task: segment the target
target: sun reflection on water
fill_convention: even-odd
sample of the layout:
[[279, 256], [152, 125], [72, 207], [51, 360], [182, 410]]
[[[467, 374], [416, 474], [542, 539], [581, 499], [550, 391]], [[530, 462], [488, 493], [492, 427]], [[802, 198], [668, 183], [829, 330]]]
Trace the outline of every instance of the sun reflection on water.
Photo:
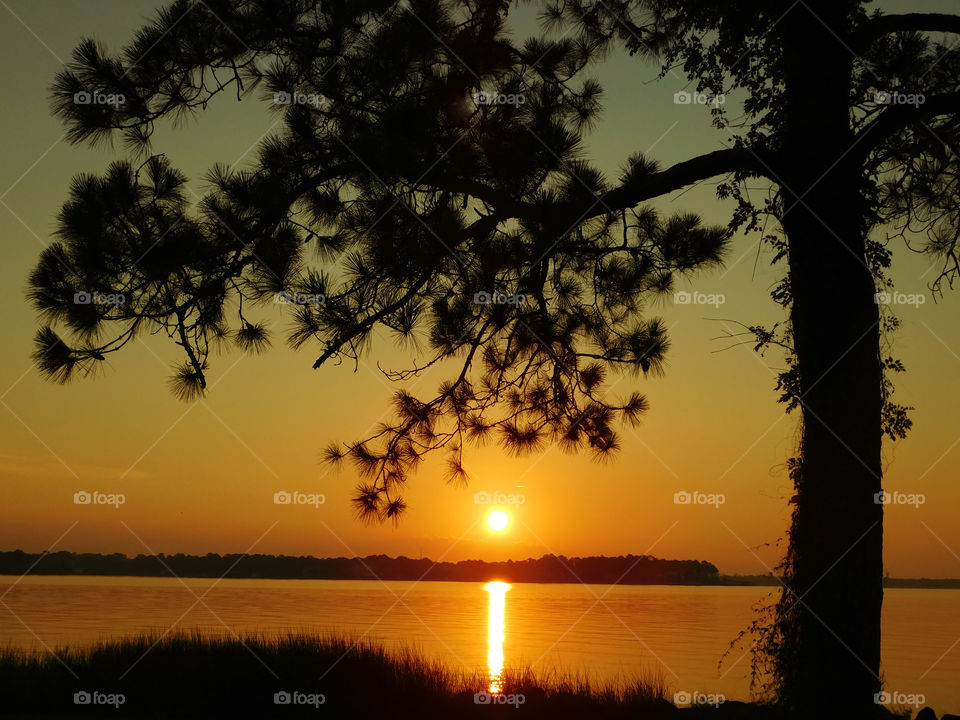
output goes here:
[[488, 664], [490, 681], [489, 690], [491, 694], [501, 693], [503, 689], [503, 670], [504, 664], [503, 645], [504, 639], [505, 593], [511, 586], [505, 582], [494, 581], [487, 584], [484, 589], [490, 593], [488, 644]]

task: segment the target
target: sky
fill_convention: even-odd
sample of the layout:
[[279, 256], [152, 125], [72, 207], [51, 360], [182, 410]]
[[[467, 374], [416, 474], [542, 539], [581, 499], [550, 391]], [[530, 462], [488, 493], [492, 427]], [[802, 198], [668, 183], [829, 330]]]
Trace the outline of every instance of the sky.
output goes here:
[[[711, 561], [726, 573], [767, 573], [780, 559], [794, 494], [784, 464], [797, 445], [797, 419], [776, 403], [775, 376], [783, 361], [723, 337], [743, 324], [773, 323], [784, 316], [768, 295], [781, 276], [756, 234], [735, 237], [725, 267], [695, 277], [683, 290], [724, 296], [721, 306], [664, 304], [648, 310], [665, 318], [673, 340], [663, 378], [612, 377], [613, 395], [641, 390], [651, 407], [638, 428], [623, 428], [621, 453], [605, 465], [552, 448], [532, 457], [504, 458], [495, 448], [469, 448], [464, 460], [472, 482], [465, 488], [444, 484], [440, 459], [428, 462], [408, 484], [408, 513], [399, 525], [367, 526], [355, 520], [349, 500], [357, 479], [350, 469], [334, 470], [320, 463], [320, 450], [332, 441], [359, 440], [387, 415], [394, 387], [376, 367], [406, 368], [414, 358], [383, 338], [356, 371], [347, 365], [311, 370], [315, 347], [295, 352], [278, 342], [261, 357], [232, 352], [213, 358], [209, 393], [200, 403], [184, 404], [170, 392], [165, 381], [180, 356], [173, 344], [148, 336], [107, 361], [98, 376], [59, 386], [40, 377], [29, 356], [39, 320], [25, 297], [27, 275], [55, 230], [55, 218], [74, 174], [101, 171], [122, 152], [66, 144], [63, 127], [50, 114], [49, 85], [82, 36], [93, 36], [115, 50], [164, 3], [148, 0], [1, 0], [0, 55], [7, 70], [2, 76], [0, 197], [0, 550], [153, 553], [247, 552], [326, 556], [382, 553], [449, 560], [635, 554]], [[960, 368], [959, 296], [949, 293], [935, 303], [926, 286], [933, 276], [928, 260], [899, 247], [893, 272], [898, 292], [924, 294], [924, 304], [899, 308], [903, 326], [892, 339], [909, 372], [896, 378], [896, 401], [913, 406], [914, 428], [907, 440], [884, 445], [885, 489], [923, 495], [923, 504], [891, 506], [886, 513], [885, 572], [900, 577], [960, 577], [957, 391]], [[613, 180], [627, 155], [639, 150], [666, 165], [729, 145], [730, 136], [712, 127], [706, 107], [673, 103], [686, 81], [638, 59], [616, 54], [594, 71], [605, 88], [605, 111], [588, 144], [587, 156]], [[253, 99], [222, 98], [185, 127], [160, 126], [154, 144], [191, 178], [191, 189], [202, 194], [204, 173], [215, 161], [242, 168], [278, 119]], [[659, 201], [658, 208], [699, 212], [709, 223], [726, 224], [732, 209], [707, 182]], [[505, 532], [490, 531], [482, 492], [515, 496]], [[278, 490], [324, 496], [319, 505], [275, 505]], [[123, 494], [120, 506], [74, 503], [75, 492]], [[676, 504], [680, 491], [722, 496], [722, 504]], [[883, 4], [890, 10], [950, 10], [945, 1]], [[407, 389], [431, 393], [445, 376], [431, 372]], [[513, 17], [518, 36], [534, 30], [529, 9]], [[283, 307], [270, 308], [282, 328]]]

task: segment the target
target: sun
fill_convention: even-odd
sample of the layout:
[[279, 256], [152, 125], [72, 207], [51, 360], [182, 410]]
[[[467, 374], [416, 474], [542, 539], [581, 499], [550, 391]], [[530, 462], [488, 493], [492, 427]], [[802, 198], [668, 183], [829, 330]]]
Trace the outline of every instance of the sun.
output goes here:
[[488, 514], [487, 522], [490, 529], [499, 532], [505, 530], [509, 523], [509, 518], [506, 512], [500, 511], [495, 511]]

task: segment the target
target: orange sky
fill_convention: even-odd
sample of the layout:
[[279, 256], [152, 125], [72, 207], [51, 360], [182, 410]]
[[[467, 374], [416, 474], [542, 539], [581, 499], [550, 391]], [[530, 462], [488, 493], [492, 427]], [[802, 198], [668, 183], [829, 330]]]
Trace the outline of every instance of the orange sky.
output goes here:
[[[9, 0], [0, 32], [5, 63], [18, 71], [4, 74], [4, 161], [0, 167], [0, 227], [4, 237], [0, 289], [0, 549], [144, 552], [251, 552], [324, 555], [379, 554], [488, 559], [520, 558], [554, 552], [569, 555], [642, 553], [713, 561], [723, 572], [764, 573], [780, 558], [775, 544], [787, 528], [791, 490], [783, 465], [796, 441], [796, 417], [784, 415], [773, 390], [779, 357], [762, 358], [719, 337], [742, 323], [772, 322], [782, 316], [767, 294], [777, 278], [765, 249], [757, 260], [757, 236], [737, 236], [726, 269], [702, 276], [686, 289], [726, 295], [720, 308], [666, 305], [647, 310], [665, 316], [674, 340], [664, 379], [614, 378], [613, 395], [641, 389], [652, 407], [637, 430], [624, 429], [622, 452], [605, 466], [551, 449], [538, 456], [505, 460], [495, 448], [471, 449], [465, 461], [473, 479], [468, 489], [445, 486], [439, 462], [431, 462], [409, 483], [409, 512], [399, 527], [365, 527], [353, 519], [348, 499], [356, 480], [351, 470], [331, 471], [319, 463], [319, 451], [332, 440], [357, 440], [384, 416], [393, 390], [375, 366], [405, 367], [412, 358], [385, 339], [357, 372], [347, 366], [311, 370], [312, 348], [294, 354], [277, 337], [272, 352], [257, 358], [231, 352], [214, 359], [207, 400], [189, 406], [175, 399], [164, 383], [178, 349], [151, 338], [110, 359], [99, 377], [61, 387], [41, 380], [29, 358], [36, 317], [24, 298], [26, 276], [53, 230], [55, 214], [75, 172], [102, 170], [116, 154], [66, 145], [47, 107], [48, 84], [82, 34], [93, 34], [115, 49], [160, 3], [143, 0], [33, 3]], [[886, 446], [887, 489], [926, 495], [925, 505], [891, 507], [887, 513], [886, 568], [894, 576], [960, 576], [960, 541], [956, 395], [960, 369], [960, 328], [955, 319], [959, 297], [900, 310], [904, 325], [893, 346], [910, 371], [897, 379], [897, 401], [914, 406], [914, 429], [907, 441]], [[666, 164], [728, 144], [703, 107], [675, 106], [671, 97], [683, 84], [671, 77], [653, 84], [657, 69], [617, 56], [597, 72], [606, 89], [606, 111], [589, 153], [612, 178], [627, 153], [642, 150]], [[205, 169], [216, 161], [242, 165], [274, 121], [256, 102], [224, 99], [184, 130], [161, 129], [155, 145], [188, 173], [198, 194]], [[493, 535], [482, 523], [489, 508], [473, 502], [476, 491], [524, 494], [508, 532]], [[692, 209], [721, 224], [731, 213], [706, 184], [660, 203], [664, 209]], [[899, 249], [894, 276], [902, 292], [923, 293], [932, 277], [925, 260]], [[127, 501], [120, 508], [74, 505], [77, 490], [124, 493]], [[277, 490], [323, 493], [327, 501], [318, 508], [274, 505]], [[674, 504], [678, 490], [724, 494], [720, 508]], [[421, 380], [414, 391], [433, 392], [444, 375], [442, 368]], [[283, 328], [283, 308], [265, 310]]]

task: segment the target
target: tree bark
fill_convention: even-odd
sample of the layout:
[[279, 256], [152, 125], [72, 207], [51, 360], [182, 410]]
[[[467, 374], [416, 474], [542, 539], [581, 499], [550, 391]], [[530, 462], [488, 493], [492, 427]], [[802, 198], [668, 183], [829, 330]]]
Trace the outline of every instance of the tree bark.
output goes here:
[[783, 669], [784, 697], [806, 717], [867, 717], [875, 711], [874, 696], [880, 689], [880, 618], [882, 598], [882, 505], [874, 501], [881, 488], [881, 449], [882, 369], [879, 357], [879, 325], [873, 276], [865, 260], [865, 228], [860, 191], [862, 169], [850, 150], [853, 141], [848, 110], [852, 55], [845, 43], [845, 3], [829, 0], [798, 5], [784, 21], [786, 114], [782, 151], [775, 171], [781, 181], [782, 224], [788, 238], [794, 346], [799, 367], [802, 423], [796, 509], [791, 539], [788, 598], [796, 603], [790, 634], [790, 662]]

